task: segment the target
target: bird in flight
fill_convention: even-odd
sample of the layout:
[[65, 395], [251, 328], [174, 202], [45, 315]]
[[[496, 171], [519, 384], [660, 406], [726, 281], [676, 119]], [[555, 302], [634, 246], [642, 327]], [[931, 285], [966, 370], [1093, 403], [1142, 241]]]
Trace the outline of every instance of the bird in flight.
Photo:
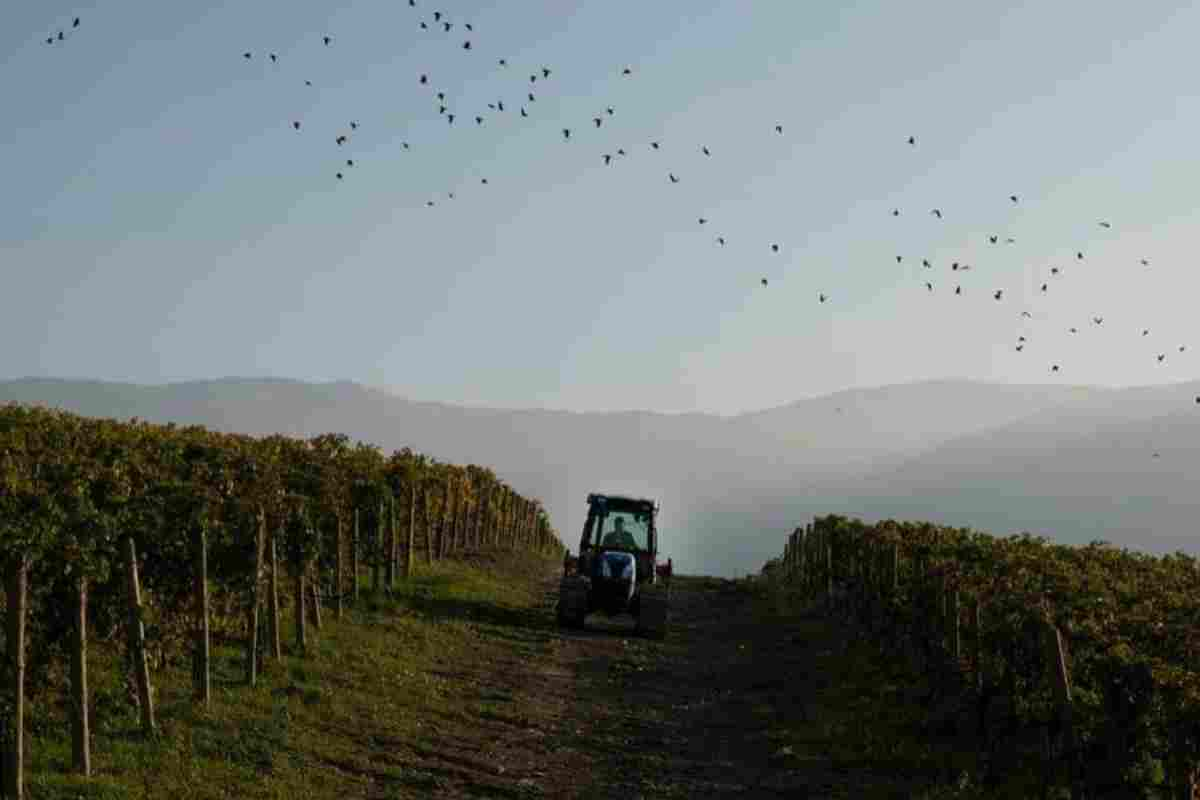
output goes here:
[[669, 178], [671, 183], [677, 183], [679, 182], [679, 178], [672, 173], [669, 173]]
[[783, 132], [783, 126], [779, 124], [775, 125], [775, 130], [777, 134], [782, 134]]
[[770, 245], [773, 252], [778, 253], [779, 251], [779, 245], [774, 243]]
[[768, 282], [767, 278], [763, 277], [765, 278], [761, 278], [761, 283], [763, 286], [767, 286]]
[[568, 140], [570, 136], [570, 129], [566, 128], [563, 128], [562, 131], [564, 138], [564, 140]]
[[916, 140], [915, 136], [911, 136], [907, 139], [908, 144], [915, 146], [916, 142]]
[[1015, 195], [1010, 195], [1009, 198], [1011, 202], [1015, 204], [1018, 203], [1018, 197]]
[[823, 293], [819, 293], [819, 303], [823, 303], [827, 300], [827, 296]]
[[930, 212], [939, 219], [943, 218], [942, 210], [935, 208]]
[[1109, 229], [1112, 227], [1110, 223], [1105, 221], [1100, 221], [1099, 225], [1104, 228]]
[[632, 74], [632, 70], [627, 67], [623, 69], [623, 73], [622, 74], [627, 76]]
[[326, 35], [327, 36], [323, 36], [323, 41], [326, 46], [330, 45], [330, 44], [332, 40], [330, 36]]

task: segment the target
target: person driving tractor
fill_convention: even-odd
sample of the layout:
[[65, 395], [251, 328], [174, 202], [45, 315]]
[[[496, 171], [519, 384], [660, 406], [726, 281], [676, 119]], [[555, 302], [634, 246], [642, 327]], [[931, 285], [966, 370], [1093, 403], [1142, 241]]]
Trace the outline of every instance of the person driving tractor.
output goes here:
[[614, 522], [614, 529], [606, 534], [602, 542], [602, 547], [609, 547], [625, 549], [637, 549], [637, 544], [634, 538], [624, 527], [624, 518], [617, 516]]

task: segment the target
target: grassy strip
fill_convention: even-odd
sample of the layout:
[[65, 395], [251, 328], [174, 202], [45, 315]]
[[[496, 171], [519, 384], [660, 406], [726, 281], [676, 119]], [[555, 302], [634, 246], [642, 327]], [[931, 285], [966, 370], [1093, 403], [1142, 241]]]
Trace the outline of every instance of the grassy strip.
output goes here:
[[[448, 779], [422, 766], [435, 742], [448, 731], [479, 725], [487, 717], [514, 714], [504, 691], [488, 691], [461, 678], [459, 667], [520, 646], [534, 656], [546, 649], [545, 637], [521, 637], [517, 629], [543, 602], [540, 579], [559, 562], [499, 551], [421, 567], [392, 597], [369, 597], [338, 623], [327, 610], [321, 632], [309, 625], [309, 654], [303, 658], [287, 650], [281, 663], [267, 661], [266, 673], [254, 690], [244, 685], [244, 651], [237, 642], [213, 647], [213, 705], [205, 711], [191, 702], [190, 667], [169, 668], [153, 675], [159, 707], [160, 736], [151, 742], [140, 738], [135, 708], [126, 699], [120, 650], [94, 645], [90, 665], [95, 706], [92, 779], [67, 775], [71, 755], [69, 729], [61, 721], [62, 708], [44, 709], [35, 721], [27, 791], [31, 798], [284, 798], [342, 798], [350, 791], [385, 797], [428, 796]], [[285, 624], [284, 642], [292, 642], [291, 624]]]

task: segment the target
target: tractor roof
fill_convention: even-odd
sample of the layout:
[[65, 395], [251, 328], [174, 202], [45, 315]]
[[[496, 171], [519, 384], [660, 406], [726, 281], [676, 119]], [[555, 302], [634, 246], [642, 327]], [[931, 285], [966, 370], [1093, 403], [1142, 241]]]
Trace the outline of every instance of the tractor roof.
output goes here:
[[655, 500], [647, 498], [641, 498], [625, 495], [592, 493], [588, 495], [589, 506], [601, 500], [610, 506], [633, 508], [648, 510], [657, 510], [657, 504]]

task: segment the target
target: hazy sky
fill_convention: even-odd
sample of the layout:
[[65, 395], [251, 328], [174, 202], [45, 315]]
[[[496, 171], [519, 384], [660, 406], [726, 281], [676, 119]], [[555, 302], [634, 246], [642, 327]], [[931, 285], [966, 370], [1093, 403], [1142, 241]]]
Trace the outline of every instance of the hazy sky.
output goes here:
[[[1135, 384], [1188, 380], [1200, 374], [1196, 323], [1200, 104], [1196, 83], [1200, 7], [1187, 3], [753, 2], [742, 0], [469, 3], [391, 0], [335, 3], [64, 3], [48, 0], [0, 9], [0, 176], [0, 377], [35, 375], [159, 382], [235, 375], [357, 380], [421, 398], [476, 405], [739, 412], [857, 385], [957, 376], [1006, 381]], [[417, 28], [437, 8], [456, 24], [449, 34]], [[60, 44], [43, 41], [79, 14], [83, 24]], [[458, 117], [452, 128], [437, 112], [436, 90]], [[554, 74], [530, 86], [527, 76], [546, 65]], [[1052, 264], [1065, 271], [1040, 292]], [[606, 168], [601, 154], [628, 151]]]

